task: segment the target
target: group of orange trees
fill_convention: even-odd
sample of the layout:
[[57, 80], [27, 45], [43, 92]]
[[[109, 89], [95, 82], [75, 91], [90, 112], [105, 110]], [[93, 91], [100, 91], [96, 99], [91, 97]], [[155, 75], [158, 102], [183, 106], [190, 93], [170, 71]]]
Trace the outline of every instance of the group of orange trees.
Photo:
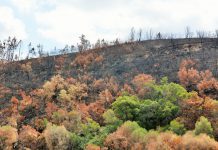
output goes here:
[[[41, 87], [27, 94], [23, 91], [20, 91], [20, 96], [11, 98], [10, 104], [0, 112], [0, 149], [23, 149], [27, 148], [32, 149], [67, 150], [74, 149], [78, 150], [82, 149], [93, 150], [127, 150], [162, 149], [171, 150], [178, 149], [209, 149], [214, 150], [218, 149], [218, 108], [218, 81], [215, 79], [210, 71], [198, 71], [195, 67], [195, 62], [191, 60], [186, 60], [181, 63], [178, 75], [181, 85], [171, 82], [165, 77], [156, 82], [152, 76], [145, 74], [138, 74], [130, 81], [120, 86], [114, 77], [110, 78], [91, 80], [84, 77], [80, 79], [68, 78], [65, 79], [59, 75], [54, 76]], [[88, 98], [93, 96], [95, 101], [90, 102]]]

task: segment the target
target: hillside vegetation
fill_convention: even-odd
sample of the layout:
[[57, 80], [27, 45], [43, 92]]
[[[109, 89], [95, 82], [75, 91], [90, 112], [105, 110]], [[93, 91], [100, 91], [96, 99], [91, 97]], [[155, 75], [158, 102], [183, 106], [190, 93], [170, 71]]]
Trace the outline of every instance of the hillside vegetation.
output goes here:
[[218, 88], [217, 71], [218, 65], [217, 61], [218, 40], [214, 38], [207, 38], [203, 39], [193, 38], [191, 39], [175, 39], [155, 40], [127, 43], [93, 49], [82, 52], [11, 62], [1, 64], [0, 69], [0, 145], [0, 149], [29, 149], [68, 150], [72, 149], [101, 150], [142, 150], [147, 149], [151, 150], [168, 149], [204, 149], [218, 150]]

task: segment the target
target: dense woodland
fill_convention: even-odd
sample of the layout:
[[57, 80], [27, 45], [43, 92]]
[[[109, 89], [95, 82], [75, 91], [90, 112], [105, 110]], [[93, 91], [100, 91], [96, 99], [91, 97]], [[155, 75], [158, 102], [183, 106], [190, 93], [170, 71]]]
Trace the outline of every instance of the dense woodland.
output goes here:
[[[214, 150], [218, 149], [218, 81], [210, 70], [199, 70], [198, 65], [199, 61], [191, 58], [182, 60], [177, 72], [175, 72], [178, 83], [168, 81], [168, 77], [156, 78], [152, 75], [143, 73], [135, 69], [127, 71], [122, 77], [127, 79], [121, 82], [118, 76], [102, 76], [98, 75], [94, 76], [87, 73], [94, 68], [101, 66], [106, 57], [95, 51], [91, 50], [83, 52], [83, 50], [75, 56], [70, 63], [65, 61], [66, 59], [65, 55], [56, 58], [55, 63], [50, 69], [50, 75], [45, 75], [50, 78], [46, 81], [41, 80], [42, 85], [35, 84], [39, 81], [33, 74], [34, 70], [31, 61], [24, 61], [16, 67], [13, 67], [14, 62], [0, 65], [2, 70], [11, 67], [10, 70], [19, 68], [27, 80], [36, 85], [32, 88], [22, 80], [22, 84], [26, 87], [19, 87], [20, 83], [12, 85], [0, 84], [0, 98], [6, 101], [0, 112], [0, 149], [28, 149], [69, 150], [74, 149], [78, 150], [82, 149], [91, 150], [137, 150], [152, 149], [157, 150], [168, 149], [207, 149]], [[121, 47], [131, 51], [128, 53], [134, 53], [129, 47]], [[13, 72], [6, 72], [7, 75], [13, 76]], [[76, 72], [71, 72], [72, 68], [77, 68]], [[70, 64], [66, 67], [65, 63]], [[36, 60], [41, 62], [40, 58]], [[134, 45], [135, 49], [139, 48]]]

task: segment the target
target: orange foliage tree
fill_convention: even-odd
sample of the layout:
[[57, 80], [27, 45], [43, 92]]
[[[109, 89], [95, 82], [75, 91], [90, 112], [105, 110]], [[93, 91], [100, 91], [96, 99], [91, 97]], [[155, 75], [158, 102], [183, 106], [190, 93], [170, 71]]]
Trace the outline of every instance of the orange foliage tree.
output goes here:
[[145, 133], [146, 135], [146, 130], [142, 128], [135, 122], [127, 121], [122, 126], [117, 129], [117, 131], [111, 134], [109, 134], [105, 140], [104, 144], [108, 149], [121, 150], [132, 149], [136, 149], [136, 147], [141, 147], [144, 139]]
[[190, 91], [194, 89], [195, 90], [197, 89], [197, 85], [201, 79], [201, 77], [198, 70], [194, 69], [194, 68], [196, 64], [197, 63], [192, 60], [188, 59], [189, 60], [184, 60], [181, 62], [178, 74], [179, 79], [181, 84], [189, 90], [187, 91]]
[[2, 115], [2, 120], [1, 124], [5, 125], [7, 124], [13, 127], [19, 128], [20, 126], [23, 122], [26, 116], [30, 116], [33, 114], [31, 114], [29, 113], [27, 108], [30, 106], [32, 106], [32, 101], [31, 97], [26, 95], [25, 92], [21, 91], [20, 94], [22, 98], [23, 99], [19, 101], [16, 97], [13, 96], [10, 101], [11, 103], [9, 107], [4, 109], [1, 111]]
[[106, 90], [102, 91], [99, 95], [99, 100], [88, 105], [88, 110], [89, 114], [92, 118], [94, 120], [101, 124], [103, 124], [103, 120], [102, 116], [106, 109], [107, 108], [110, 106], [114, 99], [114, 98], [111, 93], [107, 88]]
[[28, 97], [25, 92], [21, 91], [20, 94], [22, 98], [22, 101], [21, 99], [19, 109], [22, 111], [28, 106], [32, 104], [32, 99], [29, 95]]
[[61, 70], [62, 69], [65, 62], [65, 60], [66, 58], [62, 56], [55, 59], [55, 66], [56, 70]]
[[84, 53], [79, 53], [76, 57], [72, 63], [72, 65], [78, 67], [83, 67], [81, 68], [85, 69], [90, 65], [94, 63], [97, 64], [101, 63], [104, 59], [103, 56], [98, 54], [94, 52], [82, 52]]
[[51, 117], [53, 113], [54, 111], [55, 113], [58, 109], [58, 106], [57, 108], [56, 104], [49, 102], [46, 104], [46, 108], [45, 111], [47, 115], [48, 118], [52, 118]]
[[18, 140], [18, 136], [17, 129], [10, 126], [4, 126], [0, 127], [0, 149], [4, 150], [2, 149], [4, 149], [8, 150], [13, 149], [13, 144], [17, 142]]
[[201, 74], [202, 80], [198, 83], [197, 87], [199, 91], [199, 94], [203, 96], [208, 96], [215, 99], [218, 99], [218, 83], [217, 79], [214, 78], [212, 74], [209, 70], [204, 71], [206, 72], [201, 72]]
[[134, 91], [131, 86], [125, 83], [122, 90], [120, 91], [124, 92], [128, 92], [126, 93], [130, 94], [134, 95]]
[[100, 150], [102, 149], [98, 146], [92, 144], [88, 144], [86, 147], [86, 150]]
[[101, 79], [97, 79], [99, 80], [94, 80], [92, 86], [93, 90], [96, 92], [102, 91], [103, 90], [107, 88], [107, 86], [105, 80]]
[[202, 71], [199, 72], [196, 68], [195, 70], [196, 62], [194, 61], [189, 59], [187, 60], [183, 60], [180, 65], [180, 68], [178, 74], [179, 79], [181, 84], [189, 91], [196, 90], [194, 91], [199, 91], [199, 94], [202, 96], [208, 96], [215, 99], [218, 99], [218, 83], [217, 79], [214, 78], [210, 70]]
[[37, 138], [38, 138], [40, 134], [34, 129], [31, 127], [27, 125], [28, 126], [23, 126], [20, 131], [19, 136], [19, 140], [22, 146], [23, 147], [33, 149], [36, 147], [37, 147]]
[[[183, 122], [187, 129], [194, 129], [196, 121], [201, 117], [199, 116], [204, 116], [209, 119], [209, 120], [212, 124], [213, 127], [215, 127], [217, 123], [218, 120], [216, 116], [218, 112], [218, 103], [214, 100], [211, 99], [207, 97], [206, 98], [202, 98], [197, 95], [197, 93], [193, 93], [192, 97], [186, 100], [183, 100], [181, 104], [181, 114], [179, 118], [178, 119]], [[216, 132], [215, 134], [217, 134], [216, 136], [218, 135]]]
[[149, 90], [145, 88], [146, 84], [148, 84], [156, 81], [154, 79], [151, 75], [143, 74], [139, 74], [137, 75], [133, 78], [132, 83], [136, 92], [139, 97], [143, 97], [148, 91]]

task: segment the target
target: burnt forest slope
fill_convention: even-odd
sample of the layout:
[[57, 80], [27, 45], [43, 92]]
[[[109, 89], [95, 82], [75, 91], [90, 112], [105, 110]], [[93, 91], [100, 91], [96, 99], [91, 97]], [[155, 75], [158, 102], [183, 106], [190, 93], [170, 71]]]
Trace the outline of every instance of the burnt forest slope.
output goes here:
[[109, 78], [113, 76], [121, 85], [126, 82], [128, 83], [132, 78], [134, 76], [140, 73], [150, 74], [157, 79], [166, 76], [168, 77], [170, 81], [178, 82], [177, 73], [179, 69], [179, 65], [182, 60], [189, 58], [194, 59], [198, 62], [197, 66], [199, 70], [203, 70], [210, 69], [213, 73], [215, 77], [217, 77], [218, 59], [218, 39], [212, 38], [200, 39], [194, 38], [192, 39], [173, 39], [142, 41], [141, 42], [127, 43], [95, 49], [89, 50], [83, 53], [75, 53], [64, 55], [46, 57], [34, 59], [24, 60], [17, 62], [12, 62], [1, 66], [0, 71], [0, 90], [5, 92], [0, 97], [4, 97], [4, 100], [1, 100], [1, 104], [5, 104], [5, 100], [16, 94], [20, 89], [28, 92], [34, 89], [41, 87], [46, 80], [48, 80], [53, 76], [59, 74], [64, 77], [69, 77], [78, 78], [81, 80], [85, 80], [85, 76], [88, 76], [93, 79]]

